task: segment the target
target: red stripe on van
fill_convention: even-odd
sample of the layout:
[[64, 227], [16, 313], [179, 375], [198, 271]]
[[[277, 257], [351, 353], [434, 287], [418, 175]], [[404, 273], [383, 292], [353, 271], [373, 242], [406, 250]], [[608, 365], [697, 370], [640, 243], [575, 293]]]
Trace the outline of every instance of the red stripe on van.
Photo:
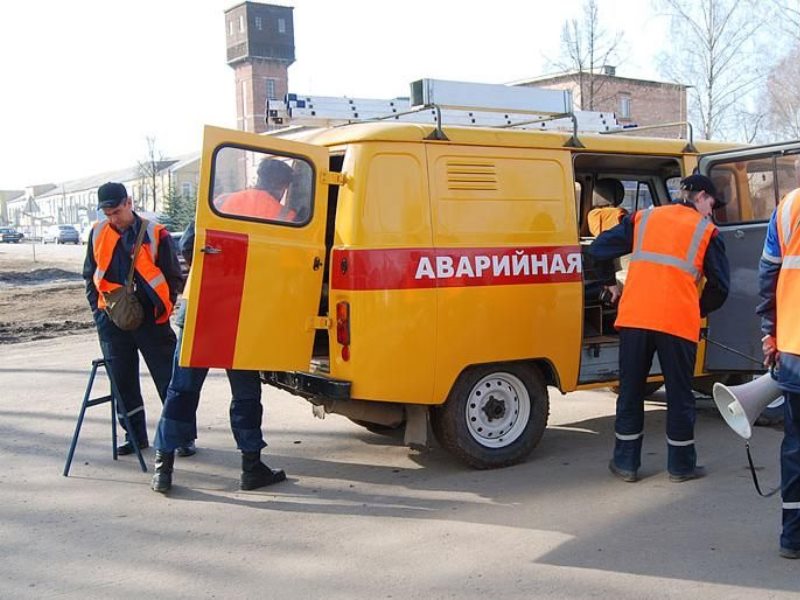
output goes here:
[[345, 290], [369, 290], [508, 285], [572, 282], [581, 280], [581, 254], [579, 246], [550, 246], [546, 247], [407, 249], [333, 250], [332, 265], [332, 288]]
[[220, 249], [219, 253], [214, 254], [206, 253], [203, 258], [203, 266], [191, 359], [191, 366], [208, 367], [231, 368], [233, 363], [247, 259], [248, 243], [248, 235], [210, 230], [206, 230], [206, 246]]

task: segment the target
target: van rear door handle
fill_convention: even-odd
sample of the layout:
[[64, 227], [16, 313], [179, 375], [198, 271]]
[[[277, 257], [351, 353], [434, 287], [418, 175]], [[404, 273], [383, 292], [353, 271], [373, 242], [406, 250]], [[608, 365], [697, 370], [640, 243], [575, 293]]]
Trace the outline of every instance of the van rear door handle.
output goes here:
[[216, 247], [210, 246], [205, 246], [201, 248], [201, 252], [207, 254], [219, 254], [223, 251], [221, 249]]

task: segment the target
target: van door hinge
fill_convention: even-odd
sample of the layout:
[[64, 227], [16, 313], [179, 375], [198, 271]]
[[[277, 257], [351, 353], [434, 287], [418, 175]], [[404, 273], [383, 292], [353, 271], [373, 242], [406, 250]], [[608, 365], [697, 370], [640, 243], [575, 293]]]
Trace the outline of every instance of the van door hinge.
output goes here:
[[346, 177], [344, 173], [327, 171], [323, 171], [321, 174], [321, 184], [343, 186], [346, 182]]
[[331, 328], [332, 320], [328, 317], [317, 316], [313, 317], [309, 317], [307, 324], [307, 330], [326, 330]]

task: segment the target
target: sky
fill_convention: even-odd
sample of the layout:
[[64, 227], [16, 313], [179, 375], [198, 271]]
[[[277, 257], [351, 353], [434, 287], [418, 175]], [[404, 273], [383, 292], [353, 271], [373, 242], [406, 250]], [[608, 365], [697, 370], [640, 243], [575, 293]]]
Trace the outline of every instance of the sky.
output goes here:
[[[203, 124], [235, 128], [234, 72], [225, 62], [224, 10], [240, 3], [235, 0], [39, 0], [35, 2], [1, 2], [0, 13], [0, 190], [19, 189], [36, 184], [61, 182], [135, 165], [147, 155], [146, 137], [155, 137], [157, 149], [165, 156], [177, 156], [201, 150]], [[289, 69], [289, 90], [300, 94], [384, 98], [408, 95], [410, 82], [424, 77], [485, 83], [507, 83], [557, 70], [553, 63], [559, 58], [561, 28], [566, 19], [581, 17], [582, 0], [493, 0], [489, 2], [434, 0], [275, 0], [271, 3], [294, 7], [296, 61]], [[598, 0], [601, 25], [607, 30], [623, 32], [622, 55], [617, 63], [617, 75], [661, 80], [654, 64], [655, 40], [667, 40], [667, 19], [654, 14], [648, 1], [639, 0]]]

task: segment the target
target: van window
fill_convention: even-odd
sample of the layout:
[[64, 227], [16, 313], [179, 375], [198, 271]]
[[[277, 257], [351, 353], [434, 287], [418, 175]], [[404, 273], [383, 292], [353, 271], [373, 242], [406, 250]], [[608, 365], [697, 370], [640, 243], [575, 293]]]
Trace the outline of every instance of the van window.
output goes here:
[[715, 212], [715, 219], [721, 223], [736, 223], [768, 220], [777, 204], [784, 195], [800, 185], [800, 158], [791, 155], [758, 157], [733, 162], [714, 164], [709, 173], [717, 188], [727, 201], [727, 205]]
[[255, 221], [261, 221], [291, 225], [303, 225], [309, 221], [313, 204], [313, 167], [302, 158], [265, 153], [236, 147], [225, 146], [215, 151], [212, 169], [211, 201], [213, 210], [220, 216]]
[[638, 210], [646, 209], [653, 206], [653, 196], [647, 183], [642, 181], [634, 180], [620, 180], [625, 190], [624, 200], [621, 205], [628, 213], [632, 213]]

